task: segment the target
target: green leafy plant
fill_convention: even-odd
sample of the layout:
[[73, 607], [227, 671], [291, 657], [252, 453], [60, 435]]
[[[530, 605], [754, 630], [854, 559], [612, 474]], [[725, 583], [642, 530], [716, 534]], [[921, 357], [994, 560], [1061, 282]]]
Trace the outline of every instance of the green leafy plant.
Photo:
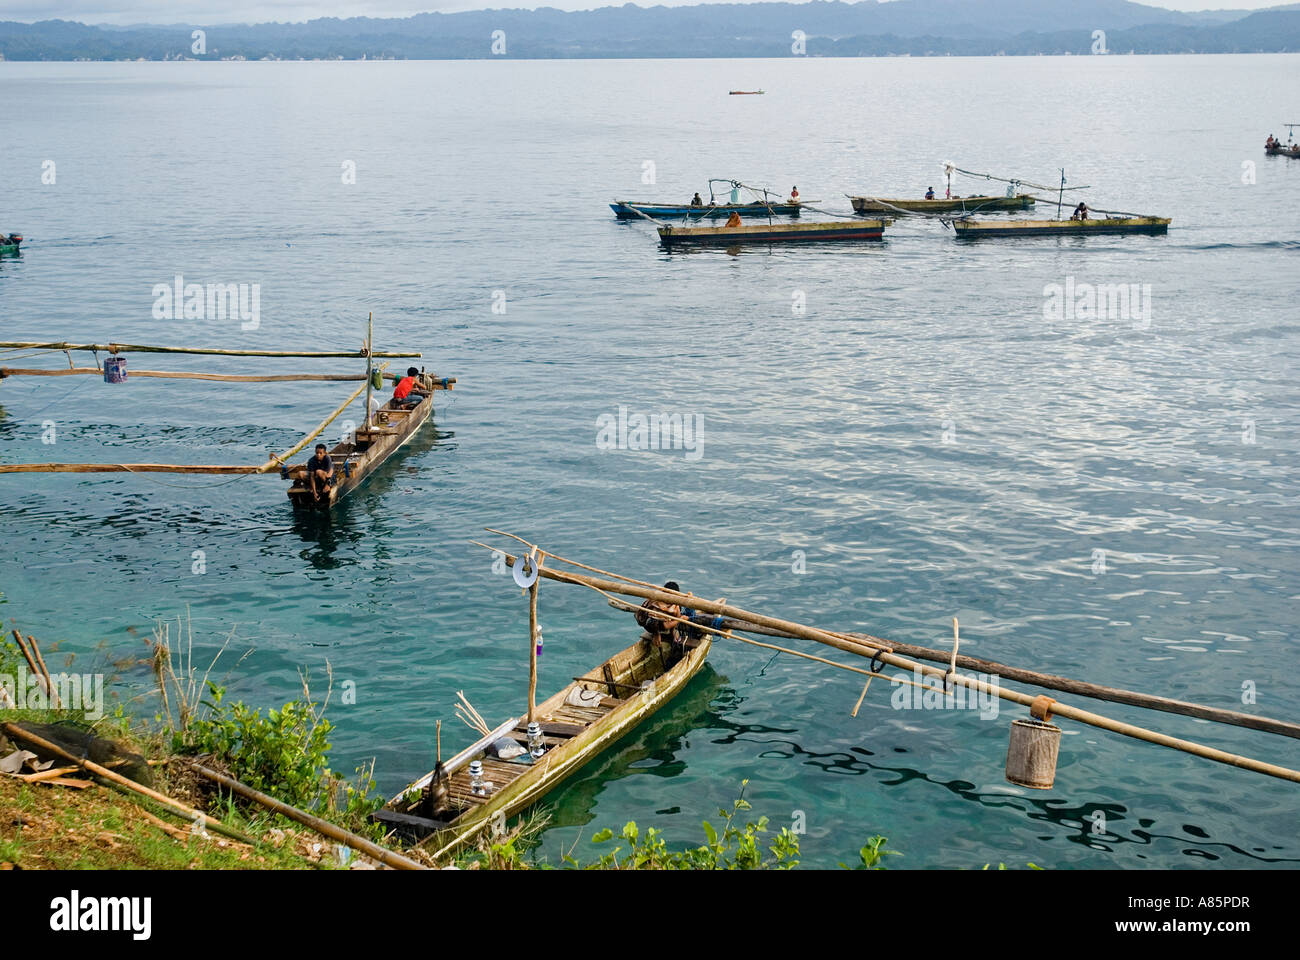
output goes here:
[[[887, 856], [902, 856], [901, 852], [883, 849], [884, 845], [888, 842], [886, 837], [878, 834], [868, 839], [867, 843], [859, 850], [860, 863], [851, 869], [865, 869], [884, 870], [883, 858]], [[849, 869], [846, 864], [841, 863], [840, 866]]]
[[[591, 865], [594, 869], [744, 870], [790, 869], [798, 865], [799, 846], [796, 835], [785, 827], [764, 847], [769, 821], [765, 816], [738, 827], [737, 817], [752, 806], [743, 796], [749, 780], [741, 782], [741, 791], [730, 810], [719, 808], [719, 816], [724, 818], [720, 831], [707, 821], [702, 823], [706, 844], [681, 851], [669, 851], [661, 832], [653, 827], [647, 829], [643, 838], [634, 820], [625, 824], [619, 836], [627, 845], [627, 852], [620, 857], [626, 847], [619, 845]], [[607, 828], [596, 833], [591, 840], [595, 843], [606, 843], [615, 838], [613, 831]], [[579, 865], [567, 855], [565, 859], [571, 866]]]

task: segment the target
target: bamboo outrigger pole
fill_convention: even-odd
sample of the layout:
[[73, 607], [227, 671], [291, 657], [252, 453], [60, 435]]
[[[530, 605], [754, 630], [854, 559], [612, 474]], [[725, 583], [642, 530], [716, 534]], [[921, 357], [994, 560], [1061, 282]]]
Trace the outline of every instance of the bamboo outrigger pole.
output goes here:
[[[359, 374], [290, 374], [256, 375], [226, 374], [198, 372], [131, 370], [129, 374], [130, 378], [186, 379], [225, 382], [358, 382], [366, 378]], [[0, 367], [0, 380], [13, 376], [52, 376], [87, 375], [102, 376], [103, 372], [100, 368], [80, 368], [56, 369]], [[390, 381], [400, 379], [395, 373], [383, 373], [384, 379]], [[434, 378], [434, 389], [443, 389], [441, 378]], [[456, 378], [446, 378], [449, 384], [456, 383]]]
[[[133, 352], [250, 357], [326, 358], [364, 358], [367, 351], [267, 351], [231, 350], [212, 348], [183, 348], [113, 343], [103, 344], [74, 344], [63, 342], [0, 342], [0, 349], [40, 349], [69, 351], [76, 350], [97, 352], [102, 351], [111, 354]], [[423, 355], [418, 352], [381, 352], [373, 355], [380, 358], [419, 358]]]
[[[606, 594], [614, 593], [654, 600], [672, 605], [688, 605], [695, 609], [786, 632], [789, 636], [813, 641], [871, 659], [873, 667], [878, 662], [954, 683], [1028, 707], [1033, 707], [1037, 698], [1020, 692], [1008, 690], [968, 676], [952, 676], [944, 670], [901, 657], [886, 647], [874, 646], [833, 633], [794, 622], [766, 616], [693, 595], [623, 582], [602, 579], [554, 569], [541, 569], [540, 575], [553, 580], [586, 586]], [[1199, 744], [1119, 721], [1053, 700], [1050, 705], [1050, 713], [1137, 739], [1176, 749], [1204, 758], [1290, 781], [1300, 783], [1299, 771]], [[506, 562], [512, 566], [518, 559], [507, 552]], [[564, 558], [547, 554], [563, 563]], [[497, 549], [478, 542], [487, 549]], [[797, 651], [785, 651], [801, 656]]]
[[355, 390], [348, 399], [297, 444], [280, 455], [273, 454], [267, 461], [259, 466], [239, 465], [189, 465], [144, 463], [130, 464], [88, 464], [66, 463], [24, 464], [0, 464], [0, 474], [15, 473], [85, 473], [108, 472], [213, 474], [233, 475], [238, 474], [263, 474], [276, 470], [285, 465], [285, 461], [300, 451], [321, 433], [367, 388], [368, 382]]
[[[1094, 699], [1140, 707], [1253, 729], [1300, 740], [1300, 724], [1123, 689], [1104, 686], [1057, 675], [1049, 674], [964, 655], [957, 655], [954, 666], [1044, 688], [1076, 694]], [[850, 632], [836, 632], [841, 636], [874, 646], [886, 647], [899, 654], [939, 663], [951, 663], [952, 652], [905, 643], [890, 642], [865, 634]], [[730, 618], [724, 618], [718, 629], [793, 639], [789, 633]], [[627, 610], [635, 608], [620, 601], [610, 601], [611, 606]]]

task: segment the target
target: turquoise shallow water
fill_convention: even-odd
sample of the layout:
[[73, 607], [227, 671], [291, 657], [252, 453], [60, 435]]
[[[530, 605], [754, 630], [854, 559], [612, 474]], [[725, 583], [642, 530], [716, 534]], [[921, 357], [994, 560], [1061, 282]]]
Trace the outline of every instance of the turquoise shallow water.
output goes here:
[[[155, 619], [190, 612], [204, 653], [233, 629], [228, 681], [234, 695], [269, 706], [295, 695], [300, 667], [356, 684], [356, 704], [333, 706], [339, 768], [373, 757], [390, 791], [432, 766], [434, 719], [443, 718], [448, 750], [470, 739], [451, 711], [460, 689], [490, 718], [521, 710], [527, 692], [526, 604], [469, 539], [501, 525], [576, 559], [797, 620], [939, 647], [959, 616], [966, 653], [1100, 682], [1240, 709], [1243, 683], [1254, 684], [1261, 714], [1297, 717], [1296, 643], [1300, 310], [1296, 305], [1300, 162], [1262, 156], [1265, 135], [1279, 132], [1295, 56], [843, 61], [0, 65], [8, 180], [0, 225], [30, 238], [22, 257], [0, 261], [0, 320], [5, 340], [59, 338], [267, 349], [358, 345], [373, 310], [380, 343], [424, 350], [428, 366], [460, 380], [424, 433], [325, 522], [294, 517], [277, 478], [0, 476], [2, 614], [87, 665], [137, 657]], [[831, 867], [879, 831], [917, 867], [978, 867], [989, 861], [1071, 867], [1266, 867], [1300, 860], [1295, 787], [1067, 723], [1055, 790], [1023, 792], [1002, 778], [1010, 709], [991, 722], [959, 711], [897, 711], [876, 683], [855, 720], [856, 679], [818, 665], [720, 641], [705, 672], [665, 711], [555, 795], [542, 853], [552, 859], [599, 828], [638, 818], [685, 842], [750, 779], [749, 799], [777, 825], [806, 820], [805, 862]], [[1173, 216], [1169, 236], [961, 245], [940, 224], [897, 224], [878, 247], [664, 254], [646, 224], [617, 224], [605, 205], [613, 197], [687, 198], [711, 176], [765, 183], [843, 211], [846, 192], [920, 196], [949, 158], [965, 168], [1092, 184], [1097, 205]], [[240, 385], [134, 379], [123, 388], [74, 377], [0, 385], [0, 459], [256, 462], [294, 442], [347, 394], [342, 384]], [[636, 627], [590, 592], [550, 584], [542, 591], [543, 693], [631, 642]], [[181, 273], [190, 281], [260, 283], [260, 328], [225, 320], [154, 320], [152, 287]], [[703, 455], [597, 449], [597, 418], [620, 408], [703, 418]], [[1150, 285], [1150, 319], [1044, 320], [1046, 287], [1074, 283]], [[1104, 714], [1295, 767], [1300, 751], [1290, 740], [1082, 700]], [[133, 368], [245, 370], [247, 361], [131, 358]], [[128, 699], [149, 683], [144, 666], [123, 665], [116, 691]], [[728, 98], [726, 89], [763, 87], [766, 97]], [[266, 360], [258, 369], [294, 372], [301, 362]]]

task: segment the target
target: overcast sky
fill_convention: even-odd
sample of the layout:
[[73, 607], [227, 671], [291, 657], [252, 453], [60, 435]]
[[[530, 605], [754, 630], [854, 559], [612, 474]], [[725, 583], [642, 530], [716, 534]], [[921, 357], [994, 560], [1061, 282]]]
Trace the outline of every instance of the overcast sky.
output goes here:
[[[0, 0], [0, 20], [32, 21], [50, 19], [74, 20], [89, 23], [129, 24], [138, 23], [187, 23], [208, 24], [241, 22], [300, 21], [327, 16], [405, 17], [419, 12], [550, 6], [570, 11], [622, 4], [587, 0], [550, 0], [546, 2], [514, 2], [503, 0], [327, 0], [149, 0]], [[1256, 9], [1288, 2], [1279, 0], [1148, 0], [1148, 5], [1187, 11], [1211, 9]], [[699, 0], [663, 0], [662, 6], [688, 6]], [[641, 6], [660, 5], [646, 1]]]

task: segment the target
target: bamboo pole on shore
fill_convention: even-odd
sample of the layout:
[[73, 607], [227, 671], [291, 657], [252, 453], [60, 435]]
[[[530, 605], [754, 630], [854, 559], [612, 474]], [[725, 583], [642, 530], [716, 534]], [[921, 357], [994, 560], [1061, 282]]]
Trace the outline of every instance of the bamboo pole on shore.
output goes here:
[[59, 746], [13, 723], [5, 722], [0, 726], [10, 737], [36, 746], [74, 764], [117, 787], [146, 797], [182, 814], [190, 821], [198, 821], [205, 827], [245, 843], [253, 844], [257, 841], [198, 810], [119, 774], [88, 759], [78, 757]]
[[333, 824], [293, 807], [220, 773], [194, 762], [190, 767], [201, 775], [227, 789], [307, 827], [328, 838], [333, 839], [390, 867], [409, 870], [425, 870], [429, 867], [389, 850]]
[[[365, 378], [361, 374], [299, 374], [247, 375], [170, 371], [130, 370], [129, 378], [185, 379], [224, 382], [359, 382]], [[44, 369], [38, 368], [14, 368], [0, 367], [0, 380], [12, 376], [50, 376], [89, 375], [102, 376], [103, 371], [97, 368]], [[399, 379], [396, 374], [384, 373], [383, 378], [391, 382]], [[442, 389], [442, 378], [434, 377], [434, 389]], [[446, 378], [449, 384], [457, 383], [457, 378]]]
[[[164, 347], [115, 343], [101, 344], [75, 344], [64, 342], [0, 342], [0, 349], [28, 349], [101, 351], [113, 354], [131, 352], [252, 357], [325, 358], [366, 358], [366, 351], [271, 351], [229, 350], [214, 348], [190, 348]], [[423, 355], [418, 352], [377, 352], [374, 357], [390, 359], [399, 358], [419, 358]]]
[[[952, 652], [911, 644], [885, 641], [869, 635], [850, 632], [839, 632], [841, 636], [875, 646], [886, 647], [899, 654], [939, 663], [950, 663], [950, 671], [957, 667], [1039, 687], [1072, 693], [1094, 699], [1140, 707], [1253, 729], [1300, 740], [1300, 724], [1291, 722], [1075, 680], [1067, 677], [1039, 672], [959, 654], [952, 662]], [[794, 639], [792, 634], [725, 617], [719, 629]], [[609, 605], [634, 612], [635, 606], [614, 600]]]
[[[900, 656], [889, 649], [889, 645], [874, 646], [802, 624], [767, 616], [688, 594], [585, 576], [552, 568], [540, 570], [540, 574], [548, 579], [586, 586], [606, 594], [613, 593], [680, 605], [782, 631], [795, 638], [813, 641], [917, 673], [943, 680], [947, 676], [946, 671]], [[1207, 759], [1294, 782], [1300, 783], [1299, 771], [1199, 744], [1119, 721], [1053, 700], [1050, 705], [1051, 713], [1129, 737], [1172, 748]], [[972, 677], [959, 675], [948, 679], [968, 688], [1028, 707], [1038, 698], [1016, 691], [1007, 690]], [[518, 558], [506, 553], [507, 564], [513, 565]], [[564, 559], [553, 554], [547, 554], [562, 563]], [[475, 542], [490, 551], [495, 548]]]

